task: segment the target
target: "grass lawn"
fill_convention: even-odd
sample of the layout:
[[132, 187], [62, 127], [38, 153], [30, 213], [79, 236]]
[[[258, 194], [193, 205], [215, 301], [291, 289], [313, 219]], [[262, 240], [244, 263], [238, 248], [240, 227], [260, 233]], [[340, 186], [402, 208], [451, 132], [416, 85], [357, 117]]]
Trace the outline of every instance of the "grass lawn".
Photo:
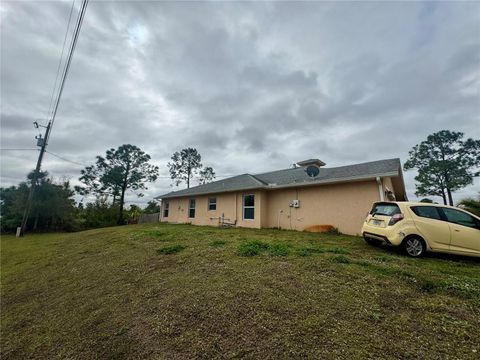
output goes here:
[[480, 260], [431, 254], [424, 259], [410, 259], [391, 249], [367, 246], [359, 237], [305, 233], [279, 230], [225, 229], [184, 225], [147, 224], [111, 228], [67, 234], [28, 235], [25, 239], [1, 236], [1, 343], [2, 359], [44, 358], [52, 359], [137, 358], [169, 359], [174, 358], [269, 358], [354, 359], [361, 358], [478, 359], [480, 355]]

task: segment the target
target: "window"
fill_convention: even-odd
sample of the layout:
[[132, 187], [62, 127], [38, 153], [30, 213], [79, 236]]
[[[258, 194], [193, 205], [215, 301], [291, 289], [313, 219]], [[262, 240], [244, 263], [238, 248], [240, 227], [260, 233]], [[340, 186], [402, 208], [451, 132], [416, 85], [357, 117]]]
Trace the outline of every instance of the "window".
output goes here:
[[417, 216], [427, 218], [439, 220], [441, 220], [441, 217], [436, 207], [432, 206], [415, 206], [410, 208], [412, 209], [412, 210]]
[[247, 194], [249, 195], [244, 195], [243, 202], [243, 219], [248, 220], [254, 220], [254, 202], [255, 202], [253, 194]]
[[392, 216], [396, 214], [400, 214], [401, 212], [400, 208], [394, 203], [384, 203], [380, 202], [374, 204], [370, 213], [372, 215], [376, 214], [377, 215]]
[[194, 218], [195, 216], [195, 199], [190, 199], [189, 204], [189, 218]]
[[445, 215], [448, 222], [450, 222], [461, 225], [473, 228], [477, 228], [480, 229], [480, 221], [479, 221], [468, 214], [464, 212], [458, 210], [447, 208], [442, 208], [442, 210]]
[[209, 198], [208, 205], [208, 210], [211, 211], [216, 210], [216, 198]]
[[163, 217], [166, 218], [168, 217], [169, 211], [169, 202], [167, 201], [164, 202], [163, 211]]

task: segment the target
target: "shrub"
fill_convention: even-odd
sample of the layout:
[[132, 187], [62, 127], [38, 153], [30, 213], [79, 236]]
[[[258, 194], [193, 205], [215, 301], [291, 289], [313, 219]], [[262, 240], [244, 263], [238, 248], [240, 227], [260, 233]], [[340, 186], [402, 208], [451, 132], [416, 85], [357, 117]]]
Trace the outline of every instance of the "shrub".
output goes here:
[[267, 249], [268, 249], [268, 244], [262, 242], [258, 240], [252, 240], [243, 243], [238, 246], [237, 253], [241, 256], [253, 256], [258, 255]]
[[179, 245], [174, 245], [165, 247], [162, 248], [157, 250], [157, 253], [166, 255], [171, 254], [177, 253], [185, 249], [186, 247], [187, 246]]
[[274, 256], [287, 256], [289, 253], [289, 246], [286, 244], [276, 243], [278, 244], [273, 244], [269, 246], [269, 253]]

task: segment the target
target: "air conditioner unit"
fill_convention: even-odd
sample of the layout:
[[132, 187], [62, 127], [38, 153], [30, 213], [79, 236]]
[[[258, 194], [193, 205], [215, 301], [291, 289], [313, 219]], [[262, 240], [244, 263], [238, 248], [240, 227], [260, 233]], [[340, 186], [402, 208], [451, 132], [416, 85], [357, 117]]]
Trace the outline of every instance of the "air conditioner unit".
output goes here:
[[298, 200], [293, 200], [292, 202], [292, 206], [295, 208], [299, 208], [300, 206], [300, 201]]

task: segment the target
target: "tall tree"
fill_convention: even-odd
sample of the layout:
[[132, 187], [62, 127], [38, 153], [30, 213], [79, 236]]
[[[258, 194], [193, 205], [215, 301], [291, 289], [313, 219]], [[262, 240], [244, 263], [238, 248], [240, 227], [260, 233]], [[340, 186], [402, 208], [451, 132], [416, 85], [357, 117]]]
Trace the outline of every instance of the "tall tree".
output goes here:
[[214, 180], [216, 176], [215, 177], [215, 173], [212, 167], [204, 167], [199, 173], [199, 183], [201, 184], [205, 184], [210, 182]]
[[[145, 183], [155, 181], [158, 176], [158, 167], [153, 165], [149, 164], [150, 156], [134, 145], [126, 144], [114, 149], [107, 150], [105, 157], [98, 156], [95, 165], [87, 167], [82, 171], [82, 175], [79, 180], [86, 186], [82, 188], [78, 186], [77, 191], [82, 194], [94, 193], [97, 195], [108, 194], [113, 196], [114, 200], [119, 196], [119, 211], [117, 223], [124, 224], [124, 212], [125, 194], [127, 190], [137, 191], [147, 189]], [[144, 194], [138, 193], [138, 197]]]
[[156, 213], [160, 212], [160, 205], [158, 202], [154, 201], [149, 201], [147, 204], [147, 208], [146, 206], [144, 210], [143, 208], [143, 213], [150, 214]]
[[427, 137], [427, 140], [422, 142], [414, 147], [409, 153], [409, 158], [404, 165], [405, 171], [415, 168], [419, 171], [415, 179], [417, 181], [416, 188], [416, 196], [422, 196], [433, 195], [442, 197], [445, 204], [453, 205], [453, 201], [452, 192], [462, 188], [473, 183], [473, 178], [480, 175], [478, 168], [480, 165], [480, 140], [474, 140], [470, 138], [464, 141], [464, 134], [460, 132], [454, 132], [446, 130], [442, 130]]
[[[33, 198], [30, 216], [26, 225], [34, 230], [72, 230], [75, 226], [74, 221], [76, 209], [73, 197], [74, 193], [72, 190], [68, 181], [55, 182], [46, 172], [40, 172], [37, 178], [36, 190]], [[2, 215], [0, 220], [2, 232], [14, 231], [20, 222], [33, 178], [34, 172], [31, 172], [27, 178], [27, 182], [23, 182], [18, 185], [0, 189], [0, 211]]]
[[201, 156], [196, 149], [192, 148], [188, 148], [180, 150], [182, 151], [174, 153], [171, 158], [172, 162], [169, 162], [167, 165], [169, 169], [171, 179], [174, 181], [176, 186], [183, 182], [187, 183], [187, 188], [191, 187], [190, 186], [190, 181], [194, 175], [196, 175], [202, 166], [201, 161]]

